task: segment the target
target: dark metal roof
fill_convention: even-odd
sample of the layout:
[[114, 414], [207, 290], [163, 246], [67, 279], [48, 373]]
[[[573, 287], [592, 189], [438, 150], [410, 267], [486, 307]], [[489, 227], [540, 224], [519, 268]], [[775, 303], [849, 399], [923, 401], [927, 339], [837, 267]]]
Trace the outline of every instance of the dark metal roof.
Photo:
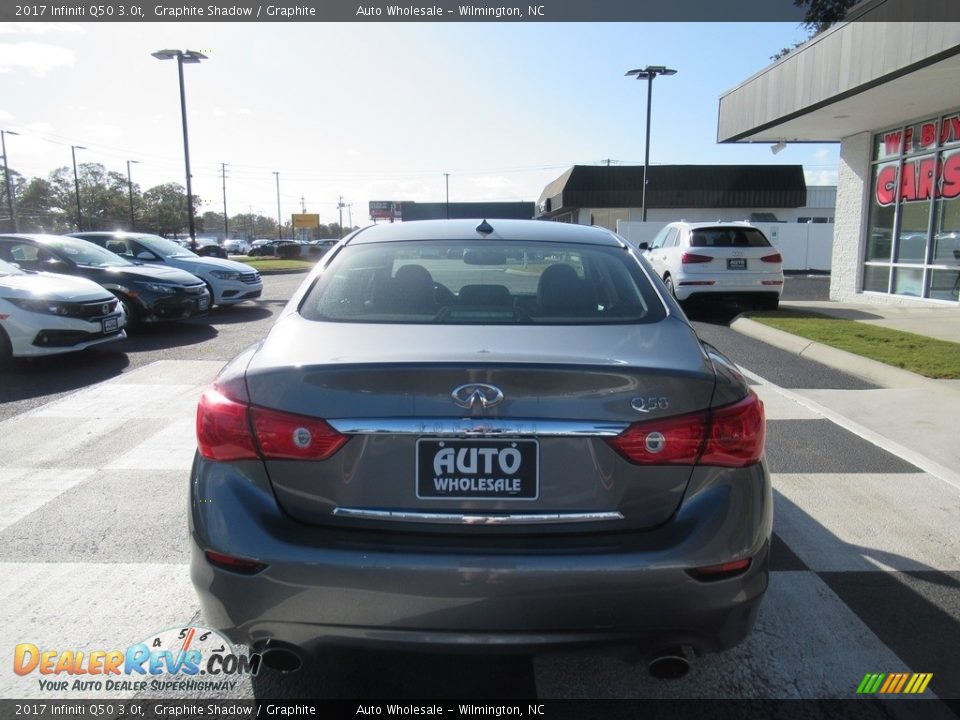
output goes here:
[[[800, 207], [806, 205], [806, 185], [801, 165], [657, 165], [648, 167], [647, 208], [777, 208]], [[642, 203], [643, 166], [578, 166], [573, 167], [545, 188], [539, 200], [542, 215], [551, 215], [574, 208], [619, 208], [640, 207]]]
[[413, 202], [401, 202], [402, 221], [440, 219], [465, 219], [472, 218], [505, 219], [533, 219], [535, 212], [535, 203], [527, 201], [513, 202], [449, 202], [449, 216], [446, 202], [431, 202], [427, 203]]

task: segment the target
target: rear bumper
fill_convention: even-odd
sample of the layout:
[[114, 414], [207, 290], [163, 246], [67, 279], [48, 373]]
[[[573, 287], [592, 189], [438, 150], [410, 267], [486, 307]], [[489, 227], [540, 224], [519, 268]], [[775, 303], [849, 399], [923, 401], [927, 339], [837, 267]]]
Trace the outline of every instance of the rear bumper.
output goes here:
[[758, 297], [762, 296], [770, 298], [779, 297], [783, 290], [783, 276], [776, 273], [739, 273], [727, 275], [690, 273], [692, 274], [678, 274], [674, 279], [676, 297], [680, 300], [687, 300], [699, 295], [715, 295]]
[[[339, 644], [503, 651], [586, 644], [630, 644], [653, 650], [681, 643], [703, 651], [719, 651], [737, 644], [749, 633], [768, 582], [769, 540], [772, 520], [769, 476], [763, 464], [737, 471], [699, 470], [678, 513], [662, 527], [640, 532], [533, 537], [504, 536], [422, 535], [309, 527], [288, 519], [277, 507], [258, 463], [218, 464], [198, 459], [194, 466], [191, 503], [191, 578], [200, 598], [206, 623], [224, 631], [232, 640], [262, 647], [269, 639], [310, 649], [323, 644]], [[742, 575], [712, 582], [695, 580], [687, 569], [752, 556], [752, 566]], [[243, 576], [211, 565], [203, 553], [207, 549], [255, 559], [269, 566], [257, 575]]]

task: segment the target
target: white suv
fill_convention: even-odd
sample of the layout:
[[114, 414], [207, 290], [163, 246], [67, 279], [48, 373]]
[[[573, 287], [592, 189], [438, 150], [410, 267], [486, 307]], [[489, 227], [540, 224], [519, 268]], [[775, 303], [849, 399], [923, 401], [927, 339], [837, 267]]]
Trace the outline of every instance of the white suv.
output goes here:
[[765, 309], [777, 309], [784, 285], [783, 258], [759, 229], [745, 222], [694, 223], [681, 221], [667, 224], [650, 243], [640, 243], [639, 247], [672, 294], [680, 301], [720, 295], [738, 299], [751, 299]]

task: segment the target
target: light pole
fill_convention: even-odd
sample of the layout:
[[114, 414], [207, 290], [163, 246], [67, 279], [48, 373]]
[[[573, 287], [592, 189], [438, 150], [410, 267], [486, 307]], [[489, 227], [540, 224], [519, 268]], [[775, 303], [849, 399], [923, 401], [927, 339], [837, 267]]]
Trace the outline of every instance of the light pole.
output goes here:
[[652, 93], [652, 85], [654, 78], [658, 75], [674, 75], [678, 71], [661, 66], [648, 66], [643, 69], [636, 69], [628, 71], [624, 76], [635, 76], [638, 80], [647, 78], [648, 84], [646, 122], [645, 159], [644, 164], [642, 196], [642, 221], [646, 222], [647, 218], [646, 198], [647, 174], [649, 163], [650, 133]]
[[197, 51], [186, 50], [186, 51], [166, 49], [152, 53], [153, 57], [162, 60], [177, 59], [182, 122], [185, 164], [187, 202], [188, 210], [188, 223], [191, 249], [196, 250], [194, 211], [192, 201], [192, 193], [187, 120], [183, 68], [183, 63], [198, 63], [208, 57]]
[[12, 231], [18, 233], [18, 222], [17, 218], [12, 185], [8, 163], [7, 154], [5, 146], [5, 135], [7, 134], [16, 136], [20, 134], [13, 131], [8, 131], [0, 130], [0, 148], [2, 148], [6, 189], [7, 193], [8, 207], [10, 215]]
[[339, 212], [339, 219], [338, 223], [339, 227], [339, 237], [342, 238], [344, 233], [343, 234], [342, 217], [342, 209], [346, 206], [343, 202], [343, 197], [339, 196], [337, 207]]
[[446, 192], [446, 219], [449, 219], [449, 179], [450, 173], [443, 173], [445, 178]]
[[276, 179], [277, 207], [278, 219], [277, 240], [282, 239], [282, 228], [280, 198], [279, 173], [278, 171], [272, 171]]
[[226, 197], [226, 188], [225, 184], [227, 163], [221, 163], [222, 177], [224, 221], [224, 243], [229, 239], [227, 210]]
[[71, 149], [75, 187], [75, 193], [77, 213], [77, 230], [82, 232], [82, 220], [80, 196], [80, 191], [77, 168], [75, 152], [77, 149], [84, 150], [88, 148], [81, 146], [77, 146], [71, 145]]
[[131, 164], [139, 164], [139, 161], [133, 160], [127, 160], [126, 163], [127, 167], [130, 215], [130, 228], [131, 232], [135, 232], [135, 218], [133, 194], [131, 171]]

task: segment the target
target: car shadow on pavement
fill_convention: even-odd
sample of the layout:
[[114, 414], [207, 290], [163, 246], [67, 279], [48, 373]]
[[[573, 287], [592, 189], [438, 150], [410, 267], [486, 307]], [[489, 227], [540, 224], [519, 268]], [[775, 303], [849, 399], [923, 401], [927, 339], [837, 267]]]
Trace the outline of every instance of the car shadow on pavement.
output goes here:
[[129, 366], [129, 360], [120, 347], [127, 341], [121, 341], [106, 349], [91, 349], [75, 353], [37, 358], [28, 360], [20, 359], [14, 361], [9, 368], [0, 371], [0, 403], [29, 399], [83, 388], [119, 375]]
[[238, 306], [216, 306], [208, 315], [194, 319], [189, 323], [198, 325], [205, 324], [219, 325], [224, 324], [233, 324], [258, 321], [269, 317], [273, 314], [271, 310], [262, 305], [278, 302], [286, 305], [286, 300], [280, 301], [257, 301], [257, 305], [242, 304]]
[[216, 328], [211, 326], [208, 322], [194, 323], [189, 322], [181, 322], [142, 326], [138, 328], [124, 340], [116, 344], [116, 349], [125, 352], [138, 352], [158, 350], [166, 348], [179, 347], [197, 344], [213, 339], [218, 335]]

